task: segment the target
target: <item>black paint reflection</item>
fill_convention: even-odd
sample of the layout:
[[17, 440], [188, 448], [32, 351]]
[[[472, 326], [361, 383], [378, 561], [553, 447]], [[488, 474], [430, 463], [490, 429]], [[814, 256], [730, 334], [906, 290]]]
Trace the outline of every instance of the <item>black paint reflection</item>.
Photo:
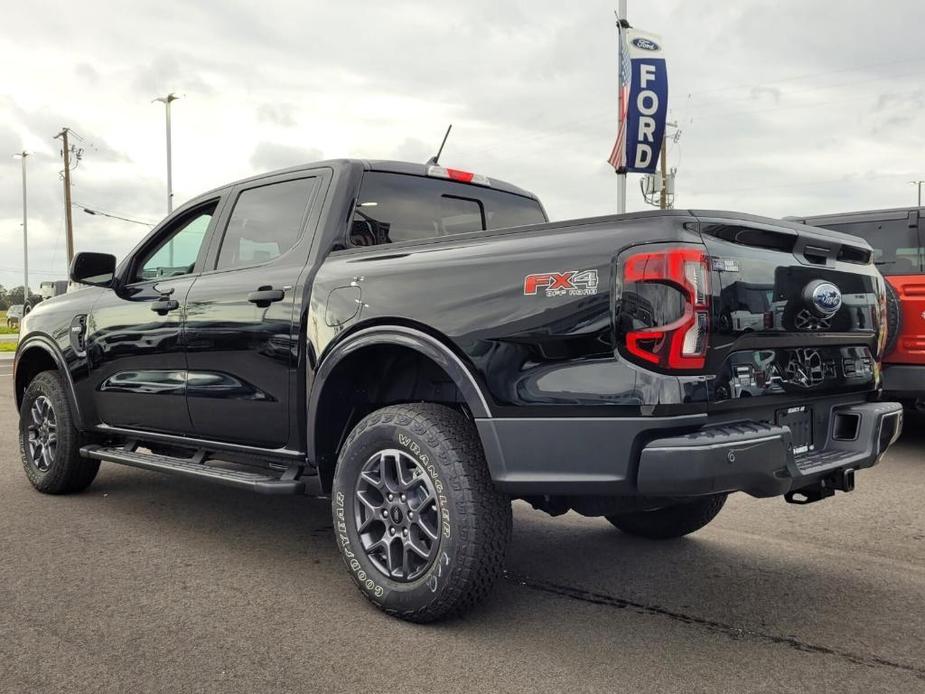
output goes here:
[[186, 372], [177, 370], [140, 370], [136, 371], [121, 371], [103, 380], [98, 387], [98, 392], [115, 393], [126, 393], [152, 395], [185, 395], [186, 383]]

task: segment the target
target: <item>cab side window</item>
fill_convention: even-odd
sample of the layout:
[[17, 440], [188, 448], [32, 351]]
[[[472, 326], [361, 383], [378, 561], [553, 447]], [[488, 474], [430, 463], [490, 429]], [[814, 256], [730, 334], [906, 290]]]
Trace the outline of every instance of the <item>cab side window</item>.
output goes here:
[[229, 220], [219, 253], [216, 269], [226, 269], [251, 266], [267, 263], [284, 254], [298, 242], [302, 234], [304, 217], [316, 182], [316, 178], [306, 178], [265, 185], [245, 190], [238, 197]]
[[180, 276], [192, 273], [218, 202], [213, 202], [194, 211], [178, 222], [176, 227], [157, 245], [148, 252], [136, 265], [134, 281], [139, 282]]

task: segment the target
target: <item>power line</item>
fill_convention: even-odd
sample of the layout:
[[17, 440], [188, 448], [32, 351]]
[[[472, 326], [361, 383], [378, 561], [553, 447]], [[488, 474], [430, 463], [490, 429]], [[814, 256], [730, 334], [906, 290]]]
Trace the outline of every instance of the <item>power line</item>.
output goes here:
[[155, 226], [154, 224], [106, 212], [98, 208], [91, 208], [75, 201], [72, 206], [82, 210], [89, 215], [102, 216], [127, 222], [151, 227]]

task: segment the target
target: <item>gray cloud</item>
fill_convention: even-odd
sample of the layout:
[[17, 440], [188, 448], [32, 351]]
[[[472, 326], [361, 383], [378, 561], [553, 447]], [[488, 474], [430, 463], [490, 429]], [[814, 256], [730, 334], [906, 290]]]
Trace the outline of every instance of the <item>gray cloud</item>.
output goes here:
[[250, 159], [251, 166], [258, 171], [271, 171], [288, 167], [320, 160], [324, 158], [320, 150], [313, 148], [306, 148], [290, 145], [268, 142], [261, 142], [256, 146]]
[[781, 99], [781, 89], [777, 87], [757, 85], [751, 88], [749, 91], [750, 96], [756, 101], [760, 101], [767, 97], [775, 104], [779, 104]]
[[49, 150], [60, 151], [60, 140], [53, 139], [65, 126], [73, 132], [70, 143], [82, 151], [81, 157], [86, 156], [102, 162], [110, 162], [131, 161], [126, 153], [117, 150], [108, 143], [105, 138], [72, 117], [47, 108], [27, 109], [20, 106], [10, 97], [0, 96], [0, 113], [6, 110], [8, 122], [14, 123], [26, 130], [37, 139], [48, 143]]
[[99, 74], [95, 68], [88, 63], [80, 63], [75, 66], [74, 70], [75, 74], [93, 86], [98, 85], [100, 79]]
[[196, 71], [190, 70], [188, 66], [190, 62], [195, 62], [188, 56], [173, 54], [161, 54], [150, 62], [135, 69], [135, 76], [132, 82], [132, 86], [135, 91], [152, 99], [165, 95], [170, 92], [175, 92], [181, 95], [186, 92], [195, 93], [200, 96], [210, 96], [213, 92], [213, 87]]
[[271, 104], [271, 103], [260, 104], [256, 112], [259, 121], [273, 124], [285, 127], [292, 127], [296, 125], [295, 113], [297, 108], [292, 104], [288, 103]]
[[[427, 144], [416, 138], [407, 138], [396, 147], [393, 154], [389, 157], [397, 160], [404, 161], [419, 162], [423, 163], [435, 155], [440, 144], [441, 134], [438, 139], [431, 144]], [[452, 133], [443, 152], [448, 152], [448, 149], [451, 145]]]

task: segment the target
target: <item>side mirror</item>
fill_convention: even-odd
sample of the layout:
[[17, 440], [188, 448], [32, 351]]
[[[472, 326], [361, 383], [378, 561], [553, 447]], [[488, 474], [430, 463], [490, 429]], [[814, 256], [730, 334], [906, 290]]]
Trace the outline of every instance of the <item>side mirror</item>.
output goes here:
[[88, 252], [79, 252], [73, 259], [69, 274], [71, 281], [94, 286], [107, 287], [112, 286], [116, 268], [116, 259], [114, 255], [104, 253]]

